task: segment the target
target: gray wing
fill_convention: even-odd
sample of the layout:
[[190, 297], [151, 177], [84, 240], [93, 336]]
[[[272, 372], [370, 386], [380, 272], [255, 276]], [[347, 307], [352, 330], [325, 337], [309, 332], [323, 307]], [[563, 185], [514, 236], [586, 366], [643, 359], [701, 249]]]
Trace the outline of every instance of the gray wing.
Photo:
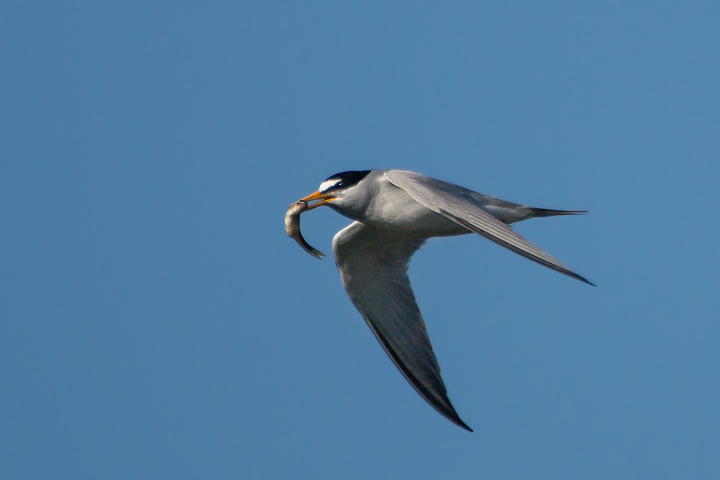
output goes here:
[[426, 401], [445, 417], [462, 428], [472, 431], [459, 417], [450, 401], [419, 309], [412, 291], [407, 273], [410, 258], [423, 244], [426, 240], [406, 236], [396, 231], [381, 230], [355, 221], [336, 235], [333, 240], [333, 251], [343, 284], [350, 299], [361, 314], [389, 357], [407, 380]]
[[392, 184], [402, 189], [419, 203], [473, 232], [477, 233], [506, 248], [542, 265], [588, 284], [594, 285], [583, 277], [573, 272], [539, 249], [514, 231], [507, 225], [493, 216], [480, 206], [477, 193], [450, 183], [439, 181], [413, 172], [396, 170], [385, 171], [385, 176]]

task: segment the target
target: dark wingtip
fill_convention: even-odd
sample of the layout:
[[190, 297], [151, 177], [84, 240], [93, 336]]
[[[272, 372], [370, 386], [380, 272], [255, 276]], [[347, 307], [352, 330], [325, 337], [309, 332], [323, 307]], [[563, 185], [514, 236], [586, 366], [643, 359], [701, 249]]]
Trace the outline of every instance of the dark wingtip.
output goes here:
[[571, 273], [572, 274], [568, 275], [587, 284], [594, 287], [597, 287], [597, 285], [589, 281], [583, 277], [579, 275], [572, 272]]
[[472, 433], [474, 432], [472, 428], [471, 428], [461, 420], [458, 417], [458, 420], [457, 425], [466, 430]]
[[459, 416], [450, 402], [446, 397], [448, 403], [449, 411], [443, 411], [438, 408], [434, 405], [433, 406], [444, 416], [449, 420], [458, 426], [472, 433], [473, 429], [468, 426]]

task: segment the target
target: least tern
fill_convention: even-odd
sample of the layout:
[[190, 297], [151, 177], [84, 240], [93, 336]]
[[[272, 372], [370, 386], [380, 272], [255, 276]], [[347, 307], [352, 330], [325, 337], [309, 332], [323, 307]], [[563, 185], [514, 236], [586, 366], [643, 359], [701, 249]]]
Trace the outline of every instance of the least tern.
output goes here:
[[[422, 316], [414, 296], [407, 273], [411, 256], [430, 238], [476, 233], [537, 263], [591, 285], [589, 281], [565, 267], [512, 230], [509, 224], [535, 217], [582, 214], [587, 212], [541, 209], [511, 203], [409, 171], [393, 170], [345, 171], [332, 176], [321, 183], [318, 190], [290, 206], [289, 216], [324, 205], [355, 221], [335, 235], [332, 242], [333, 253], [346, 292], [387, 354], [406, 379], [427, 402], [450, 421], [467, 430], [472, 431], [460, 418], [449, 400]], [[299, 222], [297, 236], [293, 225], [287, 232], [298, 240]]]

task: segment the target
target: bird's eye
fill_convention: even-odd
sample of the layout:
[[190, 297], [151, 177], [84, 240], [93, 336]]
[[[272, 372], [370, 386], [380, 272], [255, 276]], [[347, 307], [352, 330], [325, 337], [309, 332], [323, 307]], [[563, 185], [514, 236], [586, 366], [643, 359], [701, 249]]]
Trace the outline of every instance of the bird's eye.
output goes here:
[[331, 178], [321, 183], [321, 184], [319, 188], [319, 192], [324, 193], [337, 188], [340, 187], [342, 182], [337, 179], [335, 179]]

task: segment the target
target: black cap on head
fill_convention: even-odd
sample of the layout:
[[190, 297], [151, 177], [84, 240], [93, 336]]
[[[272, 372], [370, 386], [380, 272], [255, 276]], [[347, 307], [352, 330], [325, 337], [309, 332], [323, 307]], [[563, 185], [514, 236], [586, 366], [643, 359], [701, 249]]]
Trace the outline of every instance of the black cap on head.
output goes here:
[[346, 171], [331, 176], [321, 184], [320, 190], [322, 194], [330, 191], [348, 188], [358, 183], [370, 173], [369, 169], [364, 171]]

